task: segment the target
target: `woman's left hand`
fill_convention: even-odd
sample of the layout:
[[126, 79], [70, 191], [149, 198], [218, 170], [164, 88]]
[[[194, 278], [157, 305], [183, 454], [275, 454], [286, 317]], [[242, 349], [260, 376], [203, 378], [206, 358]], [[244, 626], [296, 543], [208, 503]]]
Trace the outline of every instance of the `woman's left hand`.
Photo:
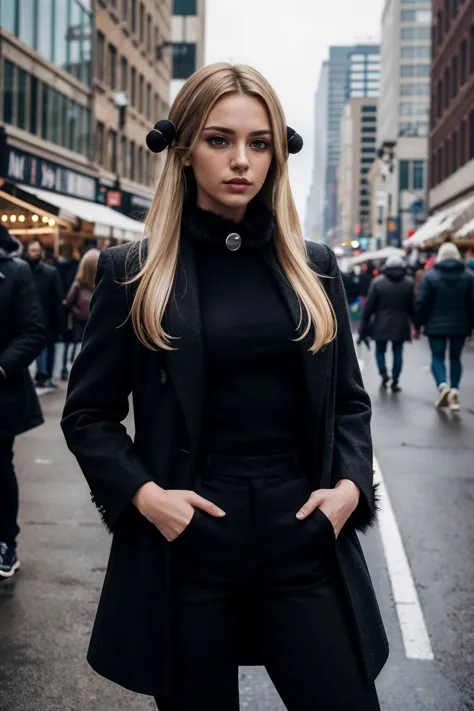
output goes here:
[[338, 537], [343, 527], [359, 503], [360, 491], [358, 487], [350, 480], [346, 479], [341, 479], [334, 489], [320, 489], [313, 492], [306, 503], [304, 504], [296, 515], [298, 519], [302, 520], [308, 517], [316, 508], [320, 508], [333, 525], [336, 539]]

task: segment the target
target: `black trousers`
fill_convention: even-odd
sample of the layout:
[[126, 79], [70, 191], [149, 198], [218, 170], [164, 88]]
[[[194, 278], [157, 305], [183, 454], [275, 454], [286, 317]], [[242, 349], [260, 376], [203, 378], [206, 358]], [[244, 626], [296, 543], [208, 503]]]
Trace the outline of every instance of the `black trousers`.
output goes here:
[[[296, 513], [311, 491], [302, 467], [294, 453], [262, 457], [232, 457], [208, 455], [196, 484], [196, 491], [220, 506], [226, 513], [225, 518], [216, 519], [197, 509], [189, 525], [179, 537], [170, 543], [174, 604], [172, 627], [172, 697], [156, 700], [159, 711], [239, 711], [238, 653], [240, 636], [251, 636], [256, 640], [267, 671], [288, 711], [379, 711], [376, 688], [365, 680], [345, 604], [338, 584], [334, 562], [335, 537], [331, 521], [318, 509], [305, 521], [296, 520]], [[242, 616], [243, 607], [252, 613]]]
[[0, 542], [4, 542], [14, 546], [20, 530], [17, 523], [19, 504], [19, 498], [18, 485], [13, 464], [13, 448], [14, 442], [13, 438], [5, 439], [0, 439]]

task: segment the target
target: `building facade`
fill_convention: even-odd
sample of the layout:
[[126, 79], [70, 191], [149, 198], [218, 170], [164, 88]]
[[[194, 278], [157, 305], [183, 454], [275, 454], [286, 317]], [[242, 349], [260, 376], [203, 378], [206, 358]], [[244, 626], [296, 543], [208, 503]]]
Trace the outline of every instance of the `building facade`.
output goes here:
[[371, 234], [369, 191], [367, 175], [376, 157], [376, 136], [371, 131], [367, 132], [367, 128], [376, 128], [378, 99], [374, 98], [350, 98], [344, 108], [341, 124], [341, 142], [338, 186], [339, 232], [339, 238], [343, 245], [348, 246], [351, 242], [356, 241], [364, 248], [368, 248]]
[[313, 166], [311, 188], [307, 199], [304, 235], [306, 239], [321, 239], [325, 236], [323, 226], [325, 206], [325, 181], [327, 161], [327, 132], [328, 110], [328, 62], [324, 61], [322, 67], [315, 97], [314, 114], [314, 135]]
[[474, 195], [474, 4], [468, 0], [448, 1], [435, 0], [433, 4], [434, 19], [433, 30], [433, 60], [431, 86], [432, 101], [430, 147], [430, 182], [429, 205], [431, 211], [447, 208], [462, 198]]
[[169, 1], [145, 0], [135, 1], [101, 0], [96, 3], [94, 36], [95, 52], [93, 87], [94, 91], [94, 157], [99, 173], [99, 197], [104, 203], [118, 208], [131, 217], [139, 220], [151, 203], [154, 185], [164, 159], [163, 155], [154, 155], [146, 148], [145, 135], [157, 120], [168, 116], [169, 109], [172, 57], [171, 46], [171, 6]]
[[382, 16], [381, 79], [377, 140], [381, 164], [371, 175], [371, 196], [377, 196], [377, 204], [371, 208], [373, 214], [377, 214], [377, 242], [382, 246], [388, 244], [399, 245], [426, 217], [428, 139], [430, 100], [431, 27], [432, 21], [431, 2], [426, 0], [386, 0]]
[[173, 101], [187, 78], [204, 65], [205, 19], [205, 0], [173, 0], [172, 39], [172, 66], [171, 101]]

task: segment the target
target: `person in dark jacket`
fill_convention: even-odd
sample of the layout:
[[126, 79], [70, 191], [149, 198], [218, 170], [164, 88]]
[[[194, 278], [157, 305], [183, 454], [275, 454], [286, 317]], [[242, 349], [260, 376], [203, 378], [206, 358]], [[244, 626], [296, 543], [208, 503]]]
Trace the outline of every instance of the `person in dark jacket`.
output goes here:
[[[74, 282], [80, 261], [74, 257], [73, 248], [71, 244], [64, 244], [61, 249], [61, 254], [55, 265], [59, 275], [63, 292], [63, 296], [66, 297]], [[65, 327], [63, 335], [63, 342], [64, 346], [63, 351], [61, 377], [62, 381], [67, 381], [69, 372], [68, 366], [70, 351], [72, 348], [71, 364], [74, 359], [75, 348], [76, 346], [73, 320], [68, 310], [66, 303], [63, 302], [66, 313], [64, 315], [64, 321]]]
[[[439, 248], [435, 266], [424, 274], [415, 303], [415, 326], [418, 338], [422, 326], [429, 340], [432, 356], [432, 372], [439, 391], [439, 396], [435, 404], [439, 408], [449, 407], [452, 412], [460, 412], [459, 389], [462, 373], [461, 357], [466, 338], [470, 335], [474, 325], [474, 276], [466, 269], [457, 246], [448, 241]], [[446, 349], [449, 344], [450, 380], [449, 385], [445, 361]]]
[[71, 357], [71, 365], [75, 358], [77, 344], [82, 343], [83, 335], [90, 313], [90, 304], [95, 285], [97, 266], [100, 253], [99, 249], [90, 249], [82, 257], [77, 273], [76, 277], [70, 288], [66, 298], [66, 307], [72, 316], [73, 324], [72, 334], [73, 346]]
[[23, 260], [19, 259], [22, 251], [20, 243], [10, 236], [6, 228], [0, 224], [0, 578], [11, 578], [21, 565], [16, 554], [16, 543], [19, 532], [17, 520], [19, 507], [18, 486], [13, 463], [14, 440], [17, 435], [42, 424], [43, 420], [41, 409], [29, 372], [28, 367], [42, 349], [46, 340], [41, 307], [30, 270]]
[[[218, 63], [197, 71], [183, 86], [166, 121], [160, 121], [147, 139], [151, 150], [170, 148], [148, 218], [149, 242], [103, 250], [82, 349], [72, 367], [62, 425], [69, 448], [76, 455], [106, 526], [114, 533], [110, 560], [89, 651], [89, 661], [99, 673], [133, 690], [155, 696], [160, 711], [227, 711], [238, 709], [238, 665], [250, 659], [267, 667], [288, 711], [318, 708], [380, 710], [374, 680], [388, 657], [388, 645], [370, 578], [356, 532], [374, 523], [376, 506], [370, 426], [370, 400], [362, 385], [341, 278], [334, 253], [324, 246], [305, 244], [291, 194], [287, 154], [302, 147], [301, 138], [286, 126], [279, 100], [265, 79], [252, 68]], [[122, 424], [132, 395], [136, 431], [133, 442]]]
[[414, 280], [406, 275], [406, 268], [402, 258], [394, 256], [388, 259], [381, 275], [372, 282], [363, 314], [360, 333], [362, 339], [370, 337], [376, 342], [376, 361], [382, 380], [382, 387], [386, 388], [390, 380], [386, 364], [386, 352], [389, 341], [392, 345], [393, 360], [391, 388], [393, 392], [400, 392], [399, 380], [403, 365], [403, 349], [404, 343], [411, 340], [411, 321], [413, 317], [414, 297]]
[[34, 384], [41, 388], [46, 385], [50, 387], [57, 387], [53, 379], [55, 359], [56, 344], [64, 331], [63, 295], [60, 278], [56, 268], [45, 263], [43, 259], [44, 253], [43, 246], [40, 240], [32, 239], [27, 246], [26, 259], [30, 266], [41, 304], [46, 331], [47, 342], [45, 347], [37, 359], [37, 370]]

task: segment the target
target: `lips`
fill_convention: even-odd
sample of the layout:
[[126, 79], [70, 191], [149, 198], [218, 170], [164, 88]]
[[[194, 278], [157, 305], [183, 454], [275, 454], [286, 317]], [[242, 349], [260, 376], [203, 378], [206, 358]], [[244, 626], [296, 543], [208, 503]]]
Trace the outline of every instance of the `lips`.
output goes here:
[[244, 185], [248, 186], [251, 184], [247, 179], [243, 178], [237, 178], [227, 181], [225, 181], [226, 184], [233, 185]]

